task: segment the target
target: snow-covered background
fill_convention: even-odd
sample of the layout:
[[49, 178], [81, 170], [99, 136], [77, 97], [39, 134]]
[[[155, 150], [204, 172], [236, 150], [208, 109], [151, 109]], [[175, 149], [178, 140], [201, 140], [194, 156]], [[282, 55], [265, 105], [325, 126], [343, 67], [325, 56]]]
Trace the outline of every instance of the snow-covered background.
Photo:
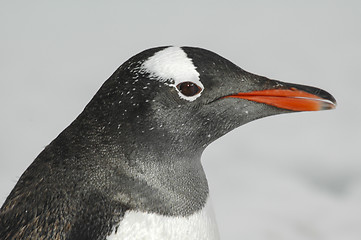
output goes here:
[[42, 1], [2, 1], [0, 11], [0, 202], [1, 205], [21, 174], [48, 143], [53, 139], [76, 117], [102, 84], [120, 64], [136, 53], [151, 47], [165, 45], [181, 45], [198, 46], [212, 50], [229, 59], [246, 70], [275, 79], [320, 87], [332, 93], [338, 101], [338, 108], [333, 111], [299, 113], [275, 116], [255, 121], [241, 127], [213, 143], [204, 153], [203, 161], [208, 177], [222, 239], [281, 240], [357, 240], [361, 239], [361, 58], [361, 2], [355, 0], [321, 1], [317, 0], [297, 1], [276, 0], [272, 1], [131, 1]]

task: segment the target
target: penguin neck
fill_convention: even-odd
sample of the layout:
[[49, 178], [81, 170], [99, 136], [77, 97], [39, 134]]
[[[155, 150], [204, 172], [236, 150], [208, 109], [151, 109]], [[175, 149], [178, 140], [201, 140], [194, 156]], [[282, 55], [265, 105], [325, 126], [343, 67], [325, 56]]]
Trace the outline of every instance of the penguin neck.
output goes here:
[[171, 216], [188, 216], [202, 209], [206, 204], [209, 192], [206, 177], [200, 160], [204, 148], [200, 148], [164, 128], [159, 129], [150, 127], [150, 124], [143, 123], [136, 117], [131, 121], [112, 121], [104, 120], [94, 117], [80, 117], [63, 132], [58, 140], [60, 144], [68, 143], [70, 150], [66, 152], [64, 158], [75, 158], [82, 169], [90, 168], [93, 175], [97, 174], [97, 178], [101, 177], [105, 178], [101, 187], [98, 183], [92, 183], [91, 178], [87, 178], [89, 183], [115, 200], [120, 202], [130, 209], [138, 211], [149, 212]]
[[[117, 125], [109, 126], [102, 128], [96, 125], [88, 126], [87, 121], [73, 122], [73, 125], [81, 124], [81, 127], [73, 128], [73, 126], [63, 132], [59, 138], [54, 143], [53, 150], [57, 151], [57, 145], [67, 143], [70, 150], [63, 153], [65, 159], [77, 159], [76, 164], [87, 172], [99, 178], [104, 178], [101, 185], [91, 182], [92, 176], [87, 176], [87, 184], [103, 192], [116, 201], [120, 202], [130, 209], [145, 212], [151, 212], [163, 215], [174, 216], [188, 216], [200, 210], [205, 206], [208, 196], [208, 183], [200, 161], [203, 149], [193, 150], [179, 140], [174, 139], [163, 132], [154, 131], [143, 134], [140, 129], [125, 128], [125, 123], [118, 129]], [[80, 132], [75, 132], [71, 129], [82, 129]], [[86, 170], [91, 167], [91, 171]]]
[[148, 144], [137, 142], [137, 145], [127, 145], [128, 152], [125, 156], [123, 161], [118, 162], [119, 168], [127, 172], [131, 179], [138, 179], [131, 190], [131, 194], [141, 195], [132, 207], [142, 211], [153, 212], [164, 215], [177, 215], [186, 216], [200, 210], [205, 206], [209, 193], [207, 180], [200, 160], [202, 151], [191, 154], [185, 154], [172, 148], [158, 148], [163, 145], [159, 142], [148, 143]]

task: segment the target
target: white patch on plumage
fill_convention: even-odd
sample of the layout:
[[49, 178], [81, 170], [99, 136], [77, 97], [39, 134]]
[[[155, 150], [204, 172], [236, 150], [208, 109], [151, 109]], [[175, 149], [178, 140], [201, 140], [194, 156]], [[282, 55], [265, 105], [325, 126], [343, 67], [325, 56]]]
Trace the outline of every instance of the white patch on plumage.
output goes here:
[[106, 240], [186, 240], [214, 240], [219, 239], [219, 234], [210, 200], [209, 198], [205, 206], [201, 211], [197, 212], [190, 216], [186, 217], [174, 217], [164, 216], [152, 213], [148, 213], [133, 211], [126, 212], [124, 217], [119, 226]]
[[[204, 88], [204, 87], [199, 77], [200, 75], [197, 71], [191, 59], [187, 57], [186, 53], [179, 47], [168, 47], [156, 53], [151, 57], [146, 60], [141, 66], [142, 70], [150, 74], [150, 77], [166, 83], [169, 81], [171, 82], [169, 86], [176, 88], [178, 93], [181, 98], [189, 101], [193, 101], [199, 97]], [[202, 90], [197, 94], [193, 96], [186, 96], [179, 92], [176, 86], [183, 82], [192, 82], [199, 86]]]

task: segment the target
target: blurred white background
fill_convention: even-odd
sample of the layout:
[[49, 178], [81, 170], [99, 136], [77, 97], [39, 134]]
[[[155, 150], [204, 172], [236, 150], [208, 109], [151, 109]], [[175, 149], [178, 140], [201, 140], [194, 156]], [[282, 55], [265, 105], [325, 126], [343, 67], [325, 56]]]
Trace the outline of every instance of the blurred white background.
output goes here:
[[222, 239], [361, 240], [361, 80], [361, 2], [349, 0], [327, 1], [190, 1], [113, 1], [2, 1], [0, 12], [0, 203], [4, 202], [19, 177], [46, 145], [74, 120], [101, 85], [122, 63], [135, 54], [147, 48], [164, 45], [195, 46], [209, 49], [227, 58], [248, 71], [279, 80], [320, 87], [332, 93], [338, 101], [338, 108], [333, 111], [299, 113], [274, 116], [252, 122], [237, 129], [212, 144], [205, 152], [202, 159], [207, 174]]

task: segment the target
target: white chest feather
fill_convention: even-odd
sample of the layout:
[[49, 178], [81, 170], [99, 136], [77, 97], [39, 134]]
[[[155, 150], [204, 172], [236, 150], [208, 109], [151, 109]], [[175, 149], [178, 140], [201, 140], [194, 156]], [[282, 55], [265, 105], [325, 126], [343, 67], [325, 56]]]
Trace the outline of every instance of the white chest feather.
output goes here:
[[218, 231], [214, 216], [213, 210], [211, 207], [210, 200], [208, 200], [206, 205], [201, 211], [197, 212], [190, 216], [186, 217], [168, 217], [152, 213], [151, 214], [140, 212], [130, 211], [126, 213], [116, 232], [114, 231], [106, 240], [163, 240], [172, 240], [214, 240], [219, 239]]

